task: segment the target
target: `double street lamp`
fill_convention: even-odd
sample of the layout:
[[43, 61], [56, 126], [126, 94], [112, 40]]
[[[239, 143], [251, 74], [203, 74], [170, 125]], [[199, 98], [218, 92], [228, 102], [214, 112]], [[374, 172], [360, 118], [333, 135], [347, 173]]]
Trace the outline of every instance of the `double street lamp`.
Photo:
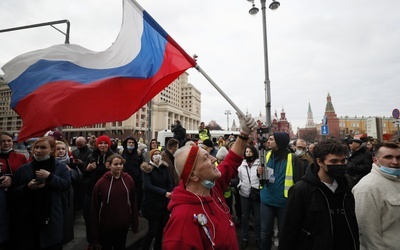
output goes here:
[[[266, 0], [260, 0], [261, 4], [262, 15], [263, 29], [263, 33], [264, 55], [264, 59], [265, 81], [264, 80], [265, 87], [265, 99], [266, 105], [265, 103], [266, 109], [266, 125], [269, 129], [270, 131], [271, 123], [271, 103], [270, 82], [269, 77], [268, 58], [267, 35], [266, 9]], [[259, 10], [256, 6], [255, 8], [254, 0], [246, 0], [253, 3], [252, 7], [249, 11], [249, 14], [253, 15], [258, 14]], [[272, 10], [276, 10], [280, 5], [280, 3], [274, 0], [272, 0], [272, 3], [268, 6]]]

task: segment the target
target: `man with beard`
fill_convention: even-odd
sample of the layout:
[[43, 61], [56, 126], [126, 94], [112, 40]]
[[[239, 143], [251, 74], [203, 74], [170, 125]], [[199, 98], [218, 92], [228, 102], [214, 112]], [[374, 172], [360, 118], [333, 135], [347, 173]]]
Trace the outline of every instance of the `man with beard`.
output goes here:
[[279, 250], [288, 250], [303, 249], [318, 250], [322, 249], [331, 250], [355, 250], [359, 249], [359, 236], [357, 222], [355, 214], [355, 204], [351, 189], [345, 176], [346, 166], [347, 147], [337, 140], [332, 139], [328, 139], [316, 145], [314, 149], [314, 161], [306, 171], [306, 175], [300, 181], [290, 188], [284, 223], [280, 237], [279, 246]]

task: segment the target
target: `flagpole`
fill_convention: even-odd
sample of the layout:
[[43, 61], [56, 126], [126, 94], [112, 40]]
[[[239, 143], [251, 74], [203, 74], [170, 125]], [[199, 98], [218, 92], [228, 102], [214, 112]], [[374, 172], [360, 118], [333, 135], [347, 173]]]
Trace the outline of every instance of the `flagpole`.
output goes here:
[[243, 117], [245, 117], [244, 113], [238, 108], [235, 104], [223, 91], [212, 79], [208, 76], [198, 64], [197, 63], [195, 67], [216, 89], [228, 102], [236, 111], [239, 114]]

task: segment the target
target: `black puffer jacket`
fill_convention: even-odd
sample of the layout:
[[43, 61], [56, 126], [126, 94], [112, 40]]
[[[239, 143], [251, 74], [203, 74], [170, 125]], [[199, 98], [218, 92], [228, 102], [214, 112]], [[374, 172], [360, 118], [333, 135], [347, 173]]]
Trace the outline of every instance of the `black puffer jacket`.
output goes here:
[[[339, 243], [337, 248], [359, 250], [359, 238], [358, 227], [355, 214], [355, 202], [349, 186], [345, 178], [338, 182], [339, 185], [334, 194], [320, 180], [317, 174], [317, 167], [313, 164], [311, 164], [302, 180], [290, 188], [283, 229], [280, 237], [279, 250], [334, 250], [334, 240]], [[343, 220], [338, 222], [341, 225], [337, 226], [335, 231], [346, 236], [339, 239], [333, 239], [334, 230], [332, 214], [336, 211]], [[336, 210], [330, 206], [336, 199]]]

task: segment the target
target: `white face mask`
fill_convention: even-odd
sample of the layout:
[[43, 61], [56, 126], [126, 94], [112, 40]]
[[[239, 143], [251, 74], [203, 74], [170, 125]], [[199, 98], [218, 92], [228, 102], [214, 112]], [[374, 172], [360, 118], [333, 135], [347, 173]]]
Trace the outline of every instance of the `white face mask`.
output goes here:
[[49, 159], [50, 158], [50, 154], [46, 156], [45, 156], [42, 158], [37, 158], [37, 156], [35, 155], [33, 155], [36, 161], [44, 161]]
[[162, 156], [160, 155], [153, 155], [152, 160], [153, 158], [153, 162], [159, 162], [161, 160]]
[[295, 155], [300, 156], [304, 155], [305, 153], [305, 151], [303, 150], [296, 149], [295, 154]]

